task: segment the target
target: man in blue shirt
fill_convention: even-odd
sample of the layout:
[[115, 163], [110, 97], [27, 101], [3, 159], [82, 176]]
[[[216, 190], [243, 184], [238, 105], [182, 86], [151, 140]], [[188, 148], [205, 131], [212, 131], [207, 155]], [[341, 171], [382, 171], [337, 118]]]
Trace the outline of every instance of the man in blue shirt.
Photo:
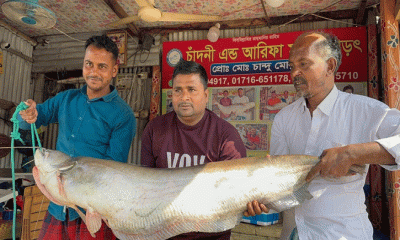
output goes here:
[[[36, 123], [37, 127], [57, 122], [59, 123], [59, 131], [56, 149], [73, 157], [84, 156], [126, 162], [129, 151], [136, 129], [136, 120], [130, 107], [118, 94], [114, 86], [110, 85], [112, 80], [118, 73], [117, 57], [119, 52], [115, 43], [105, 35], [101, 36], [95, 36], [87, 40], [85, 46], [85, 54], [82, 73], [87, 85], [79, 89], [74, 89], [61, 92], [54, 97], [38, 105], [32, 100], [27, 100], [28, 109], [20, 112], [21, 118], [27, 122], [21, 122], [21, 128], [29, 128], [28, 123]], [[75, 210], [57, 205], [51, 202], [40, 233], [39, 239], [93, 239], [84, 223]], [[96, 239], [116, 239], [110, 229], [103, 223], [101, 229], [96, 234]]]

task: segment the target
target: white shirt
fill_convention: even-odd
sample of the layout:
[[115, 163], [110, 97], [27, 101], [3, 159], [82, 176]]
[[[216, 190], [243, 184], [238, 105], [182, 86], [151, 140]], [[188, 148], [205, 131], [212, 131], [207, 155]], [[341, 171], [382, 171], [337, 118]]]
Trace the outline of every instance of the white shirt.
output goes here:
[[[235, 96], [232, 101], [233, 104], [242, 104], [247, 103], [249, 102], [249, 98], [247, 96], [243, 95], [242, 97], [238, 96]], [[244, 112], [240, 114], [237, 115], [245, 118], [243, 119], [245, 120], [249, 120], [250, 118], [250, 117], [249, 113]]]
[[249, 98], [247, 96], [243, 95], [242, 97], [238, 96], [235, 96], [232, 101], [233, 104], [240, 104], [247, 103], [249, 102]]
[[[331, 92], [315, 110], [312, 119], [304, 98], [300, 98], [292, 104], [282, 109], [275, 117], [271, 132], [271, 155], [302, 154], [320, 156], [325, 149], [351, 144], [375, 141], [381, 144], [396, 159], [396, 163], [400, 164], [400, 111], [390, 108], [382, 102], [364, 96], [345, 93], [338, 90], [335, 86]], [[372, 240], [373, 230], [366, 211], [364, 188], [366, 174], [344, 177], [339, 180], [332, 181], [319, 178], [312, 181], [308, 189], [313, 196], [312, 200], [307, 200], [301, 205], [295, 208], [295, 219], [300, 239], [330, 239], [334, 240], [347, 239]], [[392, 166], [382, 166], [390, 170], [400, 169], [398, 165]], [[284, 229], [286, 220], [291, 220], [284, 218]], [[290, 231], [287, 231], [286, 235], [290, 235]]]

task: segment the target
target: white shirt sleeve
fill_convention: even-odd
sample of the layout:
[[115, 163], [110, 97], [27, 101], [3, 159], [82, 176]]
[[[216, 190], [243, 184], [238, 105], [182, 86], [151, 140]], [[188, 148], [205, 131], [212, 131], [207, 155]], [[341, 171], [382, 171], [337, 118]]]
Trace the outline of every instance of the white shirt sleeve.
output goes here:
[[381, 145], [394, 157], [397, 164], [398, 165], [380, 165], [384, 168], [391, 171], [400, 170], [400, 135], [396, 135], [394, 136], [382, 139], [376, 140], [376, 142], [377, 142]]
[[395, 159], [397, 165], [382, 165], [385, 169], [393, 171], [396, 170], [400, 170], [400, 111], [396, 109], [388, 109], [379, 127], [377, 134], [379, 139], [375, 141], [385, 148]]

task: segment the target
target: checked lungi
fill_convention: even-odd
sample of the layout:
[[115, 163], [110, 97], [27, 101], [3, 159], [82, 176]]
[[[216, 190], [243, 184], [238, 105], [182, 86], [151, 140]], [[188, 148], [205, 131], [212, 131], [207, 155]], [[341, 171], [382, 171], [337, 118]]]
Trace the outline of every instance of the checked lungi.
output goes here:
[[80, 217], [75, 220], [69, 222], [68, 215], [66, 221], [61, 221], [54, 218], [47, 210], [44, 220], [40, 234], [38, 240], [90, 240], [94, 239], [99, 240], [115, 240], [116, 238], [113, 234], [111, 229], [103, 222], [101, 227], [99, 231], [95, 233], [95, 238], [92, 237], [85, 224]]

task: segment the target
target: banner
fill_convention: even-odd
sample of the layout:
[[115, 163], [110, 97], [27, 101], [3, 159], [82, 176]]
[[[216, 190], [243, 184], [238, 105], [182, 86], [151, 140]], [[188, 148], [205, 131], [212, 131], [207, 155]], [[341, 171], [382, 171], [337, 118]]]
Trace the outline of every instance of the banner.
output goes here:
[[[255, 36], [220, 39], [213, 43], [207, 40], [170, 42], [163, 42], [162, 79], [162, 114], [172, 111], [172, 77], [174, 66], [182, 59], [198, 62], [206, 69], [209, 78], [208, 85], [210, 93], [208, 108], [235, 126], [241, 135], [250, 156], [265, 155], [269, 150], [269, 137], [273, 119], [280, 109], [296, 100], [296, 92], [293, 86], [288, 61], [290, 49], [296, 38], [304, 32], [291, 32], [284, 33]], [[357, 94], [367, 95], [368, 68], [367, 63], [367, 36], [365, 27], [352, 27], [350, 28], [339, 28], [322, 30], [337, 36], [340, 41], [342, 52], [342, 62], [335, 77], [336, 84], [339, 90], [351, 92]]]

